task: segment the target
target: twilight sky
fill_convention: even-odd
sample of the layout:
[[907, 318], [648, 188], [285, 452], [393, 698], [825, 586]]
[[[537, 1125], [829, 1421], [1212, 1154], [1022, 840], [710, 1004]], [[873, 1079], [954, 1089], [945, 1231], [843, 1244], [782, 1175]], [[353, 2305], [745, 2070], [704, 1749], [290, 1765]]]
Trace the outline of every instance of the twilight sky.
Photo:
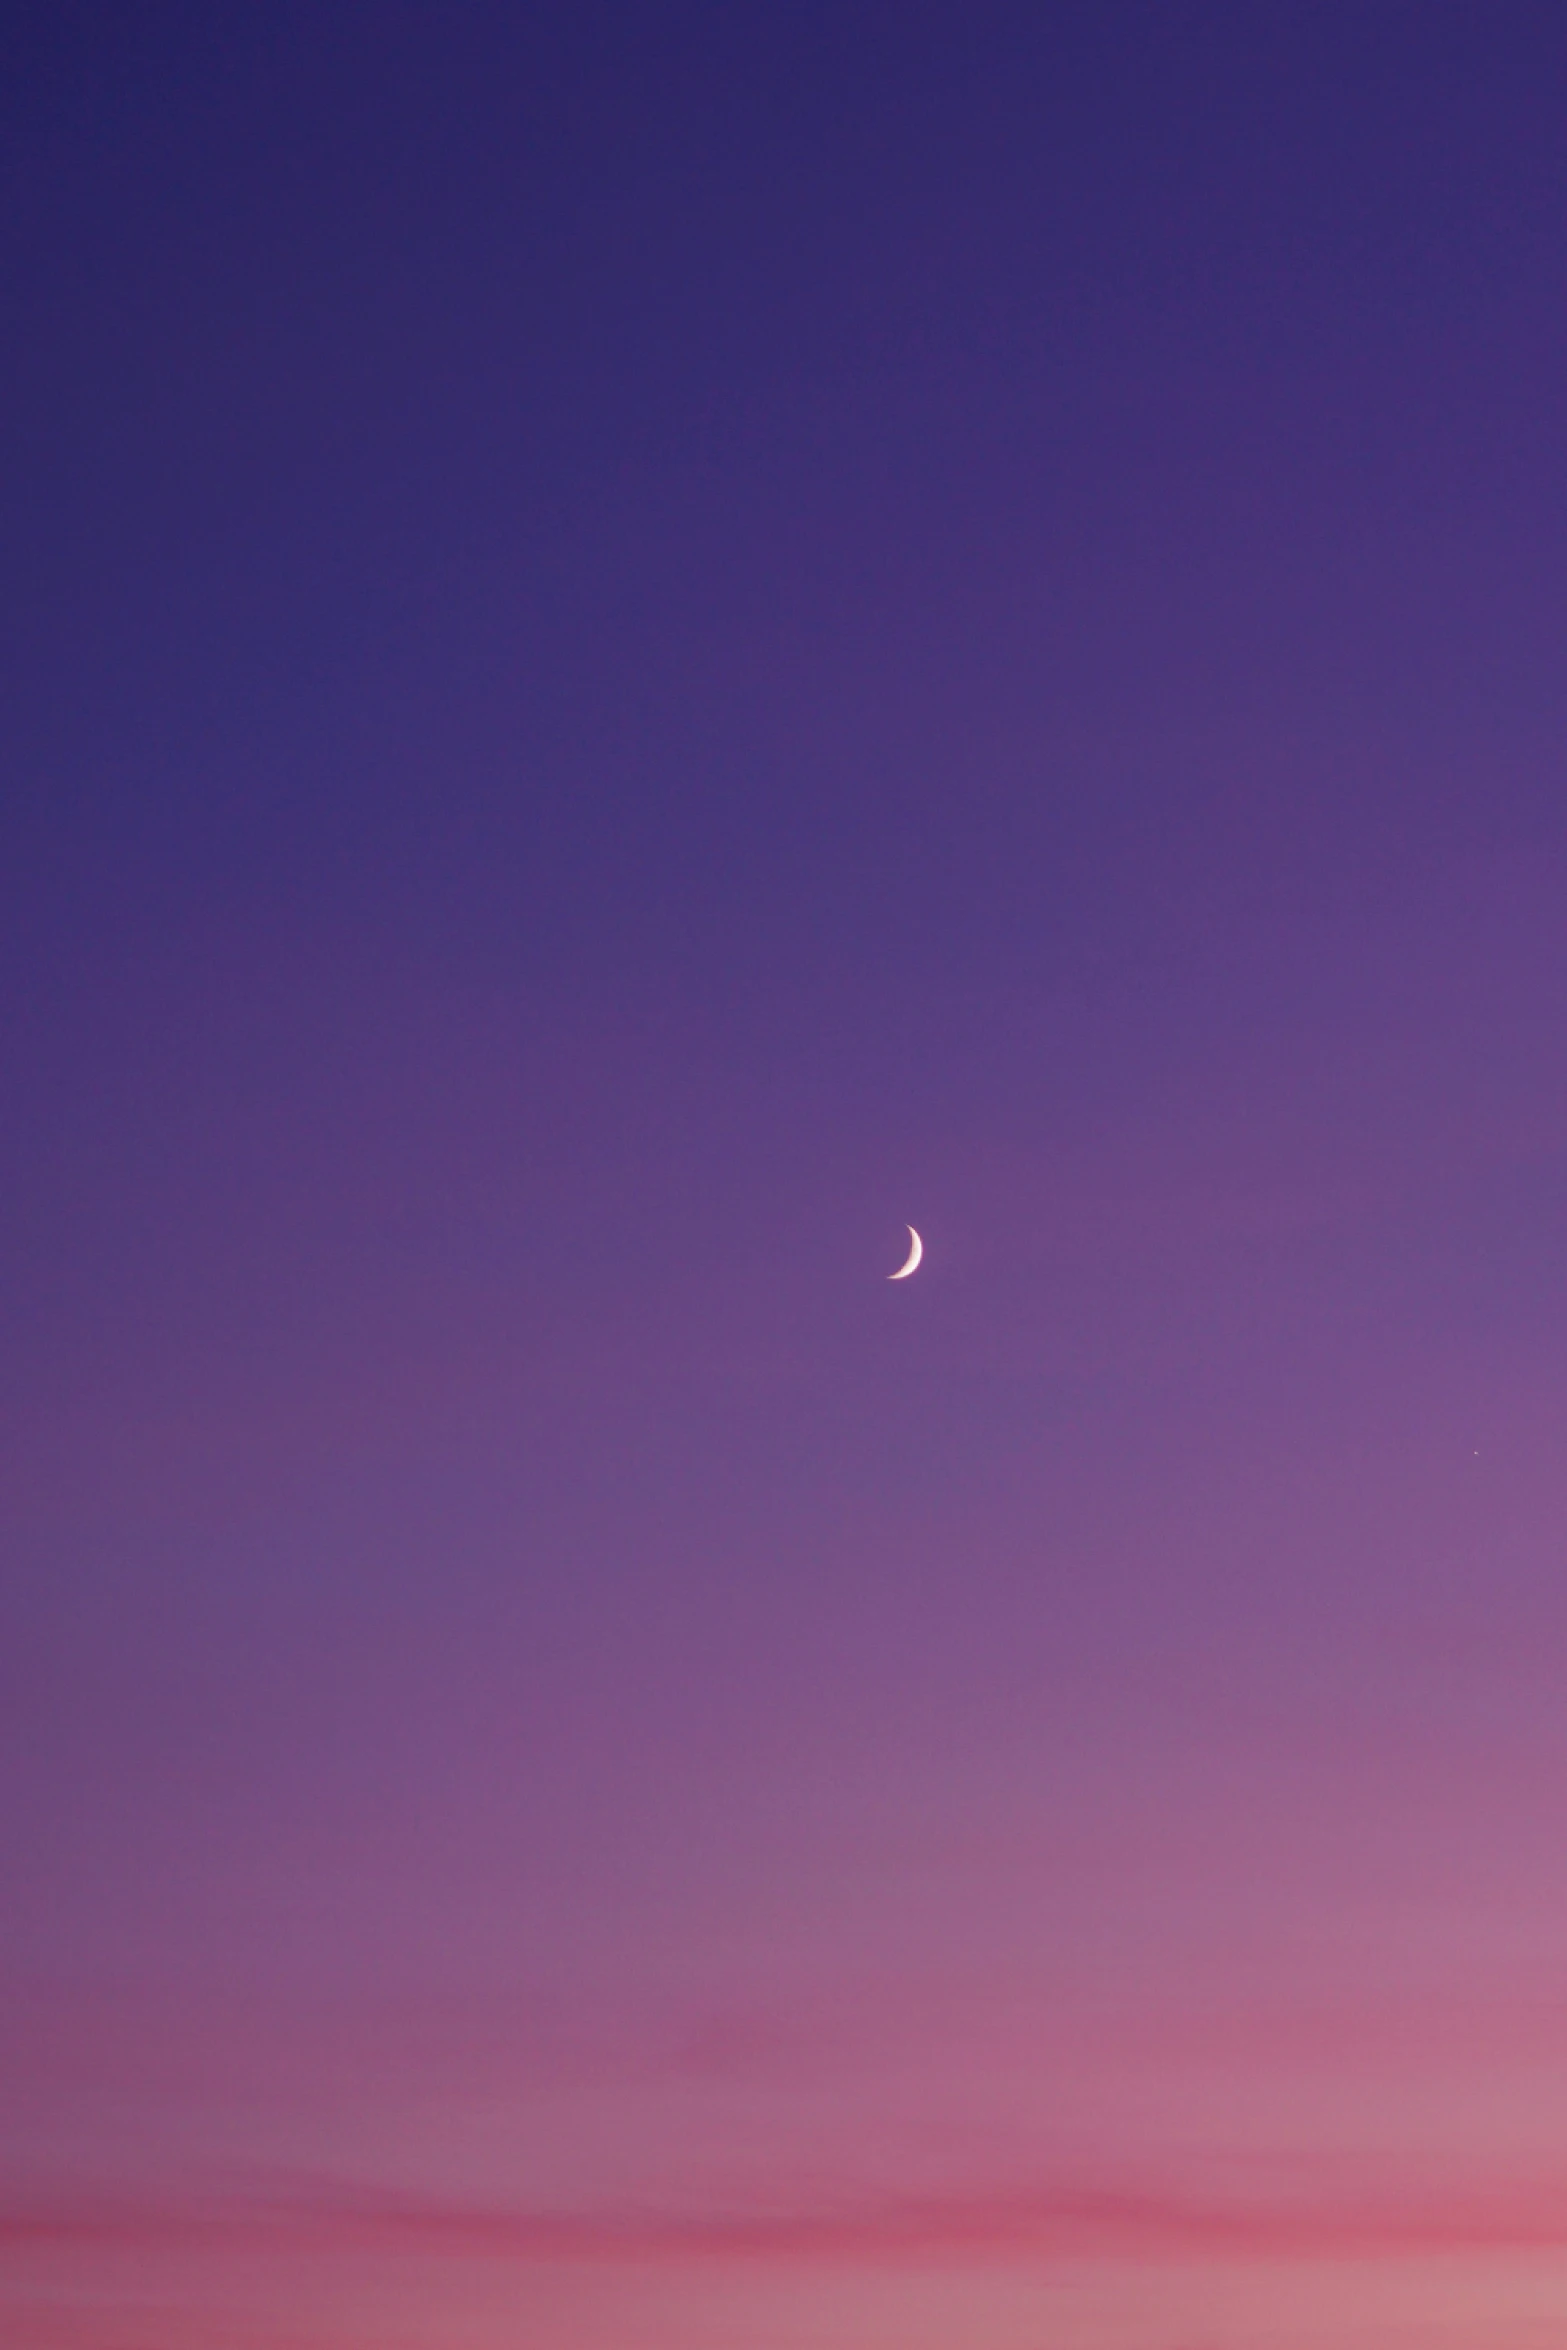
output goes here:
[[[0, 2333], [19, 2350], [1554, 2350], [1567, 2330], [1567, 22], [1550, 3], [527, 6], [432, 0], [18, 0], [0, 37], [0, 580]], [[926, 1264], [889, 1287], [914, 1223]]]

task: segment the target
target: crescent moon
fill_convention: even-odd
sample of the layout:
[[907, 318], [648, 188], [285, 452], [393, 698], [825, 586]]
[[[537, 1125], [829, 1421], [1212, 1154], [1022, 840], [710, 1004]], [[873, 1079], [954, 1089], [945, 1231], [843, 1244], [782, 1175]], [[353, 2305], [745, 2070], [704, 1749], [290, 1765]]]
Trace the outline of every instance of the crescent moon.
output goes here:
[[923, 1244], [917, 1231], [911, 1224], [908, 1228], [910, 1234], [911, 1246], [906, 1262], [895, 1272], [887, 1277], [891, 1280], [902, 1280], [913, 1274], [919, 1267], [923, 1254]]

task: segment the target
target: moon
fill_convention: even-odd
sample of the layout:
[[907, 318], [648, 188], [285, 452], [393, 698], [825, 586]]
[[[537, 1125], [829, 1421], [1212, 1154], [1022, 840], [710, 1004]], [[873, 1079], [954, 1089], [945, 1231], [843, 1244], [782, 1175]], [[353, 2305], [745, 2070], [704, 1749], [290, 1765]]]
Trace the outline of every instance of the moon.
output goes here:
[[891, 1280], [903, 1280], [913, 1274], [919, 1267], [923, 1254], [923, 1244], [917, 1231], [910, 1224], [909, 1229], [911, 1245], [907, 1260], [897, 1271], [887, 1277]]

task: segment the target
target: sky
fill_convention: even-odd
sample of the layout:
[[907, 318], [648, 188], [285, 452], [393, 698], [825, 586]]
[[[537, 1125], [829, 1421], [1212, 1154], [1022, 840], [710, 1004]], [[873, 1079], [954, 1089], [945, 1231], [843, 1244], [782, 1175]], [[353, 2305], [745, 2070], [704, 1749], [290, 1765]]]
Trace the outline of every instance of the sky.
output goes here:
[[1567, 18], [1544, 0], [698, 6], [15, 0], [0, 31], [0, 746], [0, 2333], [20, 2350], [1547, 2350], [1567, 2339], [1567, 663]]

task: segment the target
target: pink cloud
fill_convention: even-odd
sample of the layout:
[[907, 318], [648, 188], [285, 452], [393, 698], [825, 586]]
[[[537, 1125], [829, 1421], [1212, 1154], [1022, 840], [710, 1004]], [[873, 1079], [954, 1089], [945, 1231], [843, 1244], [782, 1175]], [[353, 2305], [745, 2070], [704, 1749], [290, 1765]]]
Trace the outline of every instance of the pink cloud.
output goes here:
[[0, 2208], [0, 2253], [75, 2248], [156, 2254], [218, 2247], [291, 2253], [441, 2256], [534, 2265], [558, 2263], [681, 2265], [757, 2261], [807, 2264], [1001, 2263], [1095, 2259], [1126, 2262], [1378, 2260], [1424, 2255], [1567, 2251], [1567, 2180], [1536, 2179], [1501, 2190], [1428, 2190], [1399, 2195], [1187, 2195], [1171, 2190], [1068, 2184], [976, 2194], [886, 2195], [694, 2211], [638, 2205], [576, 2210], [538, 2208], [310, 2182], [234, 2196], [156, 2201], [77, 2191], [17, 2198]]

